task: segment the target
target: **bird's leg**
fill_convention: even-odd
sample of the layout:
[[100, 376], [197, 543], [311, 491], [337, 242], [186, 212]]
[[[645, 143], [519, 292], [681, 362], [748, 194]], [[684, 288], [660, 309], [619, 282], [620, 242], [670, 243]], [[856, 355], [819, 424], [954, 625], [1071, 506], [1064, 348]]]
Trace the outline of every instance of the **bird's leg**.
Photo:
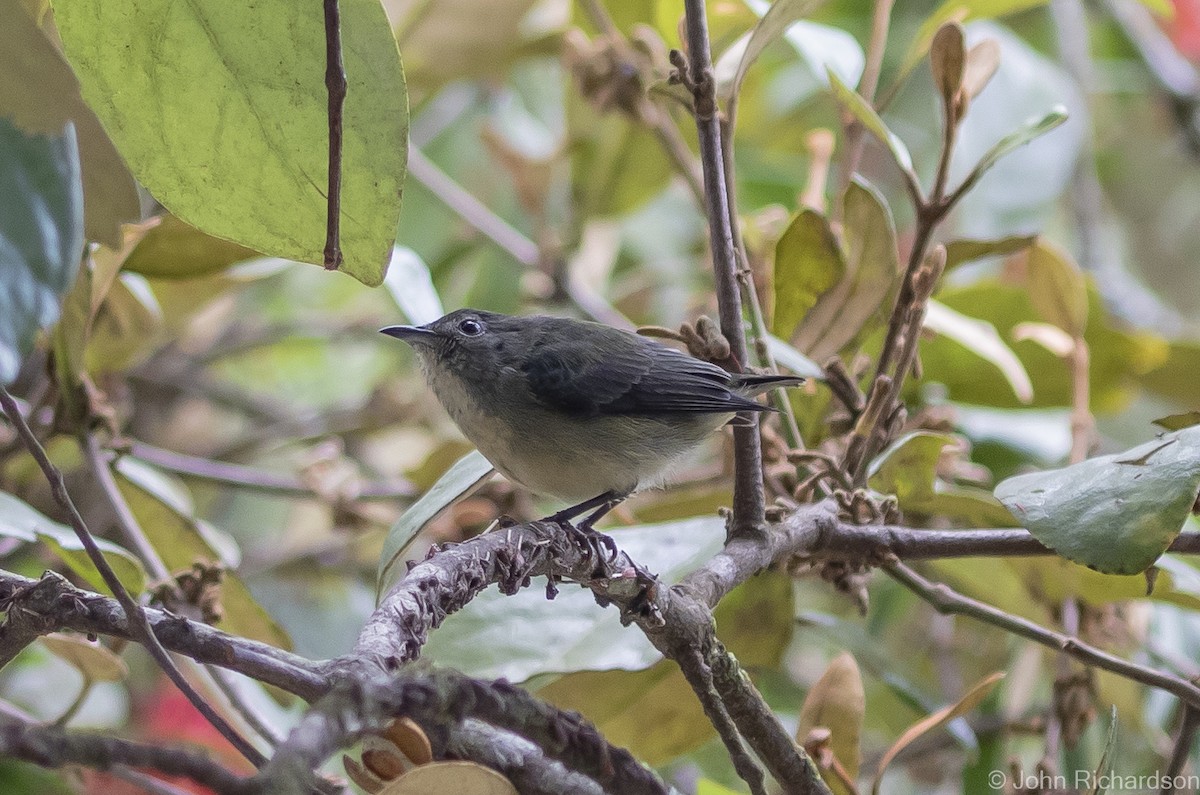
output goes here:
[[[597, 548], [602, 544], [609, 552], [607, 557], [611, 560], [616, 558], [618, 550], [614, 541], [606, 535], [594, 530], [594, 524], [629, 495], [610, 490], [578, 504], [562, 510], [548, 517], [548, 521], [554, 522], [579, 534], [583, 542], [590, 548]], [[570, 520], [588, 511], [592, 511], [577, 525]]]

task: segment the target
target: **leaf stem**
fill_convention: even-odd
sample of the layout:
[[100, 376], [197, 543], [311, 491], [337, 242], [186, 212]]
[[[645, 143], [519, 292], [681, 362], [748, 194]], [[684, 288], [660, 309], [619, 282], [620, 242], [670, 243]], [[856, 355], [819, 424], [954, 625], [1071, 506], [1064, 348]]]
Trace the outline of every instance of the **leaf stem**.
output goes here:
[[326, 49], [326, 66], [325, 83], [327, 91], [328, 143], [327, 227], [324, 254], [324, 267], [328, 270], [338, 270], [343, 263], [343, 254], [340, 245], [340, 211], [342, 180], [343, 111], [347, 88], [342, 49], [339, 0], [323, 0]]

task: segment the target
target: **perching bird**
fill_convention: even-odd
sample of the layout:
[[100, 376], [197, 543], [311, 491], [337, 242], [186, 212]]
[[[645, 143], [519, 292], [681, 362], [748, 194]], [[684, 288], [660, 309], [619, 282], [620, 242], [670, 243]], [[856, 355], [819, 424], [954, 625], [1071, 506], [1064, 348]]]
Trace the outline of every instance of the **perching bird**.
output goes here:
[[430, 387], [463, 433], [502, 474], [533, 492], [576, 503], [549, 518], [563, 523], [590, 511], [577, 527], [587, 532], [601, 516], [637, 489], [658, 484], [672, 464], [741, 411], [768, 411], [768, 407], [748, 398], [771, 388], [801, 384], [802, 378], [776, 375], [734, 374], [648, 338], [592, 322], [545, 316], [518, 317], [464, 308], [423, 326], [390, 326], [380, 330], [414, 347]]

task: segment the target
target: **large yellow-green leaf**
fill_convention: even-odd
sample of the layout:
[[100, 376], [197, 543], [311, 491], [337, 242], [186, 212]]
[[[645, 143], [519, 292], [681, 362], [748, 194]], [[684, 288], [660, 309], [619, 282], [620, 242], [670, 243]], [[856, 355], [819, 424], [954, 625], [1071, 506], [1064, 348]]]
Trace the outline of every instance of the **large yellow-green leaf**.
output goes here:
[[23, 357], [29, 353], [38, 331], [56, 321], [60, 312], [60, 302], [78, 268], [83, 246], [80, 171], [74, 128], [69, 123], [55, 135], [28, 135], [0, 116], [0, 267], [3, 271], [3, 287], [0, 291], [0, 384], [7, 384], [17, 376]]
[[1018, 475], [997, 485], [996, 496], [1039, 541], [1069, 559], [1108, 574], [1137, 574], [1153, 564], [1177, 536], [1196, 501], [1200, 480], [1200, 426], [1166, 435], [1122, 453], [1094, 458], [1062, 469]]
[[141, 210], [136, 184], [116, 149], [93, 112], [83, 101], [77, 79], [48, 34], [37, 25], [20, 0], [0, 0], [0, 74], [0, 116], [6, 116], [26, 132], [43, 134], [60, 132], [68, 121], [74, 123], [78, 142], [84, 198], [84, 234], [88, 238], [116, 248], [121, 242], [120, 223], [138, 220]]
[[[177, 3], [170, 0], [58, 0], [54, 5], [56, 22], [86, 99], [141, 182], [176, 216], [204, 231], [277, 257], [321, 263], [326, 229], [327, 133], [323, 13], [320, 5], [271, 0], [248, 4]], [[342, 32], [348, 89], [345, 105], [341, 229], [346, 272], [370, 286], [381, 283], [394, 239], [407, 149], [407, 99], [398, 50], [379, 0], [342, 0]]]
[[[230, 568], [237, 563], [237, 551], [230, 540], [221, 536], [217, 531], [194, 518], [189, 495], [181, 485], [135, 460], [125, 457], [118, 460], [114, 472], [120, 492], [129, 505], [151, 545], [171, 572], [188, 569], [197, 561], [220, 563]], [[262, 641], [281, 648], [291, 648], [290, 640], [286, 634], [256, 601], [244, 584], [233, 572], [226, 571], [221, 586], [222, 619], [216, 626], [229, 633]]]

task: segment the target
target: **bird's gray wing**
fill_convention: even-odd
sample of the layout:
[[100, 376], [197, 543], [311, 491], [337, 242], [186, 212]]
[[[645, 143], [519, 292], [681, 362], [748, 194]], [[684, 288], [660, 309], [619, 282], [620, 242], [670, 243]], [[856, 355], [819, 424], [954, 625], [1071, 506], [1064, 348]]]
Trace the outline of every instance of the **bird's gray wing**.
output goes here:
[[[650, 415], [672, 413], [721, 413], [750, 410], [763, 411], [769, 408], [745, 398], [730, 389], [730, 374], [720, 368], [651, 341], [635, 338], [622, 344], [597, 347], [594, 340], [564, 340], [538, 346], [530, 352], [523, 369], [530, 391], [536, 399], [548, 408], [579, 416], [596, 416], [606, 414]], [[596, 350], [604, 350], [604, 355], [597, 355]]]

